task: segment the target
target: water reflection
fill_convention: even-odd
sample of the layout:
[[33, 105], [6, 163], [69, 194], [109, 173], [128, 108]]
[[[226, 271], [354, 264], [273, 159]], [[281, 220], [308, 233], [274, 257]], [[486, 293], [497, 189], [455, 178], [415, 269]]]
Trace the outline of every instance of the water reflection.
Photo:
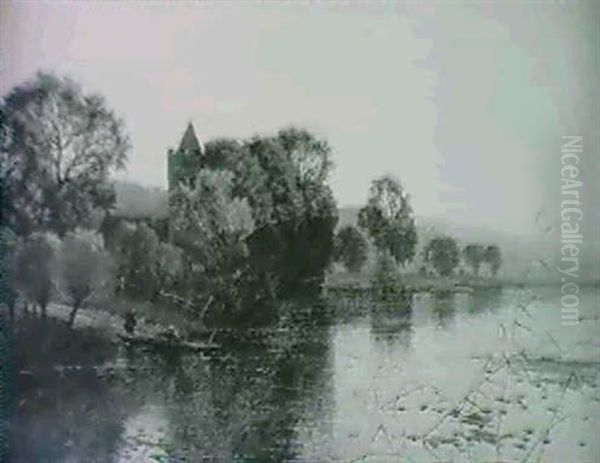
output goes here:
[[[362, 309], [331, 322], [323, 305], [304, 302], [281, 311], [283, 323], [278, 330], [232, 330], [220, 336], [221, 349], [208, 356], [168, 350], [150, 352], [113, 345], [92, 332], [70, 332], [30, 326], [19, 335], [17, 392], [11, 438], [14, 461], [159, 461], [264, 462], [350, 460], [369, 455], [376, 461], [412, 461], [432, 461], [431, 454], [423, 442], [435, 445], [440, 461], [472, 461], [520, 461], [542, 437], [557, 409], [570, 419], [571, 435], [553, 430], [546, 448], [553, 461], [588, 461], [598, 450], [593, 434], [600, 412], [596, 333], [598, 292], [582, 293], [581, 310], [587, 321], [570, 330], [560, 329], [560, 295], [552, 294], [532, 308], [530, 324], [541, 332], [549, 329], [560, 344], [569, 347], [569, 359], [551, 357], [557, 352], [548, 341], [540, 351], [537, 342], [523, 343], [524, 354], [512, 359], [510, 350], [498, 351], [498, 326], [518, 312], [513, 292], [480, 291], [469, 294], [407, 295], [387, 304], [365, 299]], [[580, 380], [564, 389], [565, 380], [575, 369]], [[528, 341], [534, 334], [522, 332]]]
[[306, 423], [327, 423], [327, 415], [331, 402], [332, 371], [329, 328], [313, 326], [311, 332], [290, 330], [280, 334], [263, 332], [253, 338], [246, 333], [242, 336], [231, 335], [220, 350], [206, 359], [195, 355], [153, 356], [150, 365], [145, 355], [134, 368], [145, 377], [138, 380], [147, 384], [149, 374], [159, 379], [146, 394], [146, 401], [161, 404], [169, 424], [169, 435], [163, 439], [167, 453], [173, 458], [188, 461], [289, 461], [299, 452], [297, 433], [306, 431]]
[[90, 330], [72, 332], [61, 323], [22, 319], [16, 329], [15, 362], [16, 372], [10, 432], [10, 453], [12, 461], [25, 462], [85, 461], [94, 462], [110, 461], [122, 433], [125, 417], [132, 413], [136, 406], [135, 401], [130, 400], [126, 390], [115, 386], [118, 382], [110, 369], [103, 366], [116, 354], [114, 348], [95, 332]]
[[438, 328], [444, 329], [449, 328], [454, 320], [456, 313], [457, 302], [455, 293], [452, 291], [440, 291], [434, 293], [432, 296], [432, 314]]
[[409, 348], [411, 343], [413, 307], [413, 294], [409, 292], [401, 293], [394, 299], [393, 303], [377, 301], [372, 306], [370, 317], [371, 331], [370, 329], [372, 339], [376, 342], [391, 347], [397, 345], [405, 349]]
[[466, 306], [469, 313], [479, 313], [487, 311], [492, 311], [500, 307], [502, 302], [502, 288], [478, 288], [471, 292], [468, 298], [468, 301]]

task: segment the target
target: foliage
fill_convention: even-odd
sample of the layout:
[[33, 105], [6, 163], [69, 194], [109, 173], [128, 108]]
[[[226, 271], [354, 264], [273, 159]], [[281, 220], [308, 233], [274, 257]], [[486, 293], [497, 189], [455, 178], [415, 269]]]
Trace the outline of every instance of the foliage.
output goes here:
[[233, 139], [220, 138], [208, 142], [205, 146], [205, 167], [211, 169], [225, 169], [233, 173], [232, 184], [232, 195], [237, 198], [246, 198], [251, 208], [256, 227], [260, 227], [270, 222], [271, 217], [272, 199], [267, 177], [257, 158], [250, 150], [249, 144]]
[[493, 277], [497, 276], [498, 271], [502, 264], [502, 258], [500, 248], [496, 245], [488, 245], [485, 249], [484, 261], [488, 263], [490, 267]]
[[240, 246], [239, 251], [245, 254], [246, 250], [243, 240], [252, 233], [254, 226], [251, 212], [247, 200], [232, 197], [232, 173], [225, 171], [215, 171], [203, 168], [196, 177], [194, 187], [190, 188], [183, 186], [175, 191], [172, 198], [172, 225], [175, 242], [179, 244], [188, 251], [193, 253], [197, 260], [207, 269], [214, 269], [219, 267], [222, 257], [221, 252], [231, 251], [233, 247]]
[[466, 246], [463, 250], [463, 256], [467, 265], [471, 267], [472, 271], [475, 276], [479, 275], [480, 266], [483, 262], [485, 258], [485, 249], [484, 245], [471, 243]]
[[157, 270], [157, 279], [161, 289], [168, 289], [174, 286], [182, 276], [184, 255], [181, 248], [179, 248], [169, 243], [161, 242], [158, 247], [157, 256], [157, 262], [156, 266]]
[[449, 276], [455, 269], [459, 262], [459, 250], [456, 240], [450, 237], [439, 237], [431, 239], [424, 251], [425, 262], [430, 263], [440, 276]]
[[14, 317], [14, 309], [17, 297], [13, 272], [13, 267], [15, 263], [15, 258], [18, 242], [18, 237], [8, 228], [4, 227], [0, 229], [0, 305], [5, 304], [8, 308], [11, 321]]
[[10, 206], [7, 211], [7, 224], [22, 236], [32, 231], [51, 230], [61, 235], [78, 226], [84, 226], [93, 218], [95, 209], [107, 210], [114, 204], [114, 193], [108, 179], [111, 172], [124, 166], [129, 145], [122, 123], [107, 106], [103, 98], [93, 94], [84, 94], [81, 88], [73, 80], [39, 72], [35, 78], [16, 87], [2, 101], [2, 131], [5, 135], [0, 147], [6, 198]]
[[305, 187], [314, 184], [323, 184], [327, 179], [329, 173], [332, 167], [332, 163], [330, 159], [330, 148], [327, 142], [314, 136], [308, 130], [292, 127], [279, 130], [277, 137], [288, 157], [295, 167], [297, 177], [301, 186]]
[[60, 272], [60, 286], [63, 292], [71, 301], [72, 309], [68, 323], [72, 325], [78, 310], [84, 302], [94, 295], [108, 295], [112, 292], [114, 272], [109, 254], [105, 251], [102, 237], [94, 231], [76, 230], [68, 233], [61, 244], [59, 264]]
[[232, 194], [232, 173], [224, 170], [201, 169], [196, 178], [192, 187], [182, 185], [171, 194], [171, 224], [174, 243], [185, 251], [187, 277], [192, 291], [204, 290], [220, 299], [235, 299], [248, 251], [245, 240], [253, 232], [254, 224], [250, 208], [246, 199], [234, 198]]
[[267, 302], [291, 292], [319, 286], [333, 250], [333, 231], [337, 222], [337, 208], [331, 191], [325, 182], [331, 165], [329, 145], [303, 129], [290, 128], [280, 131], [274, 136], [257, 136], [249, 140], [217, 139], [207, 143], [201, 169], [193, 181], [179, 185], [171, 194], [171, 229], [175, 244], [184, 250], [186, 279], [191, 280], [187, 287], [213, 295], [221, 302], [234, 306], [244, 300], [250, 318], [265, 315]]
[[348, 225], [339, 230], [335, 238], [335, 242], [334, 255], [337, 261], [341, 261], [348, 270], [352, 272], [359, 272], [367, 259], [368, 253], [368, 248], [367, 241], [359, 230], [355, 226]]
[[337, 223], [337, 207], [330, 188], [325, 182], [331, 166], [329, 145], [306, 131], [292, 128], [280, 131], [274, 138], [255, 137], [247, 144], [252, 156], [257, 159], [265, 179], [265, 185], [262, 189], [270, 198], [261, 200], [262, 204], [270, 205], [267, 223], [259, 224], [249, 241], [253, 268], [258, 270], [257, 275], [269, 289], [266, 293], [285, 294], [319, 287], [324, 278], [324, 270], [331, 258], [333, 250], [333, 232]]
[[397, 263], [406, 264], [414, 258], [417, 238], [415, 223], [409, 202], [409, 198], [398, 180], [390, 176], [384, 176], [373, 181], [370, 190], [367, 205], [360, 210], [358, 222], [359, 226], [368, 233], [379, 251], [388, 251]]
[[37, 232], [30, 235], [17, 249], [14, 277], [16, 287], [27, 301], [38, 305], [45, 316], [47, 306], [56, 287], [57, 265], [57, 258], [60, 247], [60, 241], [54, 234]]
[[113, 238], [117, 246], [114, 246], [118, 269], [117, 273], [120, 281], [120, 287], [127, 295], [143, 299], [150, 299], [154, 296], [157, 289], [157, 255], [159, 247], [159, 240], [154, 230], [144, 223], [135, 225], [123, 223], [115, 230]]

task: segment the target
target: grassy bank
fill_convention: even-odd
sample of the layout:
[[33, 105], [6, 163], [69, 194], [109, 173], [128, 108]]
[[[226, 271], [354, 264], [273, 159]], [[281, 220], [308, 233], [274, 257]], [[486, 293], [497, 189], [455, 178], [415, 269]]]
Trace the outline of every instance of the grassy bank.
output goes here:
[[[424, 276], [416, 274], [403, 274], [401, 279], [406, 289], [410, 291], [419, 292], [440, 292], [444, 291], [467, 292], [481, 288], [497, 288], [503, 285], [500, 281], [482, 278], [452, 276], [447, 278]], [[326, 291], [347, 290], [368, 291], [371, 287], [371, 273], [364, 273], [336, 272], [327, 275], [324, 287]]]

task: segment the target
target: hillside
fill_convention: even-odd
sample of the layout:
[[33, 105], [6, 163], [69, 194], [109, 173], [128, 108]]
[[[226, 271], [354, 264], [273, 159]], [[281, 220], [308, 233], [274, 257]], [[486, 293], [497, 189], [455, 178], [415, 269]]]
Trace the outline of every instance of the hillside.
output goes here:
[[134, 183], [117, 181], [114, 184], [116, 195], [116, 213], [121, 216], [134, 218], [141, 217], [150, 217], [161, 218], [166, 216], [168, 211], [168, 195], [165, 190], [157, 187], [146, 187]]

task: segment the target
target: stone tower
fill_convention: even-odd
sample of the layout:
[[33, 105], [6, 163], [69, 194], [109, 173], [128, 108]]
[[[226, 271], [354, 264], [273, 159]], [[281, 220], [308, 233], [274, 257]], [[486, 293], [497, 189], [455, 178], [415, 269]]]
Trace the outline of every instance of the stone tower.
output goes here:
[[193, 177], [197, 172], [202, 162], [202, 158], [204, 154], [204, 146], [197, 138], [193, 124], [189, 122], [177, 150], [168, 149], [168, 163], [167, 167], [168, 175], [168, 189], [169, 193], [181, 183], [188, 183], [192, 181]]

